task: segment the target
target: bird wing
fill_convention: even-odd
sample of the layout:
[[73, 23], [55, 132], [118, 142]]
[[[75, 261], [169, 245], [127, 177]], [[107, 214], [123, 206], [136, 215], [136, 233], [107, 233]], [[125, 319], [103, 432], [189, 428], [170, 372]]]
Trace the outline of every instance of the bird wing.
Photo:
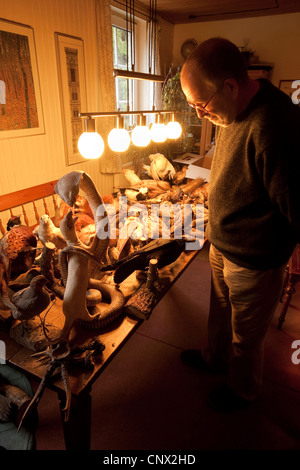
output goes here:
[[173, 177], [175, 173], [175, 169], [169, 160], [162, 154], [157, 154], [154, 156], [152, 156], [152, 162], [151, 166], [155, 167], [155, 170], [158, 176], [156, 179], [166, 179], [166, 177], [170, 177], [169, 178]]
[[143, 165], [143, 167], [146, 171], [149, 176], [151, 176], [151, 169], [150, 165]]
[[150, 175], [154, 180], [158, 180], [160, 179], [159, 170], [157, 164], [157, 162], [153, 160], [151, 163], [150, 168]]

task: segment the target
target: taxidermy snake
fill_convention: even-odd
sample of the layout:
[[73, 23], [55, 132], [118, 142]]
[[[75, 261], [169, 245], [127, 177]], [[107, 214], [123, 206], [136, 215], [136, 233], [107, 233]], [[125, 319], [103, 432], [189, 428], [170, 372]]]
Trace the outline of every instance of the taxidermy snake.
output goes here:
[[[102, 295], [98, 296], [97, 292], [100, 292], [106, 298], [110, 298], [112, 303], [101, 303], [101, 310], [99, 314], [95, 314], [94, 317], [89, 320], [78, 320], [78, 323], [83, 326], [90, 329], [100, 329], [116, 319], [121, 314], [124, 303], [124, 297], [122, 293], [115, 285], [111, 285], [96, 279], [89, 279], [88, 284], [88, 288], [86, 298], [86, 303], [87, 307], [93, 307], [100, 303]], [[64, 285], [67, 283], [68, 271], [68, 255], [71, 253], [76, 253], [90, 261], [99, 265], [101, 264], [96, 260], [94, 256], [83, 248], [76, 246], [68, 246], [59, 252], [59, 260], [62, 278]]]
[[[65, 288], [62, 307], [65, 318], [65, 323], [59, 337], [53, 340], [48, 339], [52, 344], [67, 339], [72, 326], [76, 323], [88, 328], [95, 329], [101, 329], [119, 316], [125, 303], [125, 297], [116, 285], [109, 285], [97, 279], [106, 254], [109, 241], [109, 237], [100, 238], [96, 235], [90, 245], [86, 245], [78, 239], [75, 228], [75, 224], [71, 209], [60, 223], [61, 232], [68, 245], [60, 251], [59, 258], [62, 278]], [[73, 171], [60, 178], [56, 184], [55, 191], [69, 206], [73, 207], [80, 189], [83, 191], [93, 213], [97, 233], [101, 233], [103, 220], [105, 222], [107, 216], [102, 199], [89, 175], [81, 171]], [[101, 303], [102, 295], [111, 299], [110, 303]], [[102, 215], [97, 214], [99, 208], [103, 208]], [[90, 298], [88, 304], [86, 298]]]

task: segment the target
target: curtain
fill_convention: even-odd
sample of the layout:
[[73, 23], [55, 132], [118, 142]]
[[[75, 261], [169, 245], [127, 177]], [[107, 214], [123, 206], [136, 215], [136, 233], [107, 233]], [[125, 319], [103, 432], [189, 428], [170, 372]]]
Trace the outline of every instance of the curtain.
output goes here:
[[[99, 96], [98, 100], [99, 106], [99, 110], [104, 111], [115, 111], [116, 106], [115, 87], [115, 80], [113, 76], [113, 52], [112, 31], [110, 1], [108, 0], [96, 0], [96, 14], [97, 36], [98, 62], [98, 78]], [[101, 173], [120, 173], [122, 168], [121, 162], [121, 158], [119, 154], [110, 150], [106, 144], [104, 154], [99, 160]], [[102, 136], [107, 142], [107, 136], [109, 132], [115, 126], [114, 117], [106, 118], [102, 117], [97, 119], [97, 125]]]
[[[160, 56], [159, 43], [159, 27], [158, 22], [153, 22], [152, 25], [151, 38], [152, 36], [152, 51], [153, 49], [152, 57], [150, 57], [151, 73], [157, 75], [161, 74]], [[162, 109], [162, 84], [159, 82], [153, 82], [154, 104], [156, 109]], [[149, 22], [147, 27], [151, 27], [151, 23]]]
[[[134, 16], [141, 18], [145, 20], [149, 20], [149, 7], [146, 5], [137, 0], [135, 0], [134, 3]], [[124, 11], [126, 11], [126, 0], [110, 0], [110, 4]]]

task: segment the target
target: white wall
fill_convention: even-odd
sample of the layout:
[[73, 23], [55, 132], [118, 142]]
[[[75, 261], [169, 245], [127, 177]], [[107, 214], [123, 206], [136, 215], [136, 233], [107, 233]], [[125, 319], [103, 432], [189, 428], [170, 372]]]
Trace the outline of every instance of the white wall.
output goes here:
[[54, 33], [58, 32], [82, 38], [84, 42], [88, 109], [98, 109], [97, 82], [97, 60], [95, 14], [95, 4], [93, 0], [0, 0], [0, 17], [6, 19], [31, 26], [34, 30], [44, 118], [45, 124], [45, 134], [36, 136], [2, 139], [0, 134], [0, 195], [53, 180], [72, 170], [77, 169], [85, 171], [91, 175], [101, 194], [112, 191], [113, 176], [101, 174], [99, 170], [99, 161], [90, 161], [66, 167], [65, 158], [61, 105], [60, 101]]
[[174, 32], [174, 25], [160, 17], [158, 17], [159, 25], [159, 33], [160, 53], [161, 73], [166, 76], [173, 62], [173, 54]]
[[[95, 14], [95, 4], [93, 0], [0, 0], [0, 14], [2, 18], [31, 26], [34, 30], [44, 118], [45, 122], [45, 134], [35, 136], [0, 139], [0, 195], [56, 179], [77, 168], [91, 174], [101, 194], [111, 192], [113, 185], [113, 176], [99, 173], [99, 161], [90, 161], [66, 167], [61, 106], [60, 102], [54, 33], [58, 32], [80, 37], [84, 40], [88, 103], [88, 109], [98, 109], [97, 82], [97, 60]], [[249, 46], [259, 55], [260, 60], [274, 63], [273, 81], [277, 86], [280, 79], [300, 79], [300, 65], [298, 49], [300, 42], [300, 13], [274, 16], [190, 24], [173, 25], [160, 20], [161, 32], [162, 73], [167, 72], [172, 62], [175, 67], [184, 63], [180, 51], [182, 43], [189, 38], [195, 38], [198, 42], [216, 35], [226, 37], [241, 47], [247, 41]]]
[[193, 38], [199, 43], [211, 37], [218, 36], [226, 38], [233, 42], [238, 46], [244, 46], [246, 43], [250, 49], [254, 50], [259, 57], [260, 62], [274, 63], [274, 67], [272, 75], [272, 82], [278, 86], [280, 80], [300, 79], [300, 63], [299, 56], [300, 34], [300, 13], [295, 13], [291, 14], [276, 15], [251, 18], [227, 20], [174, 25], [174, 32], [173, 59], [174, 66], [182, 65], [184, 60], [181, 55], [180, 49], [183, 42], [187, 39]]

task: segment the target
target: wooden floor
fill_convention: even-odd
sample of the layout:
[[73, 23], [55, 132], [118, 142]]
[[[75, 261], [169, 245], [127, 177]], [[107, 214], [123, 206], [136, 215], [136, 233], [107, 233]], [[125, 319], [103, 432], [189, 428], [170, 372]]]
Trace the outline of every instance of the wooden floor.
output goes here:
[[[92, 393], [92, 450], [288, 450], [300, 450], [300, 365], [292, 363], [293, 341], [300, 338], [300, 286], [293, 298], [281, 331], [277, 329], [279, 306], [267, 336], [265, 346], [265, 362], [263, 391], [260, 400], [247, 409], [227, 415], [221, 415], [209, 408], [206, 401], [209, 391], [223, 382], [226, 378], [197, 371], [183, 364], [180, 359], [182, 349], [201, 346], [205, 343], [210, 285], [210, 270], [206, 248], [199, 255], [152, 313], [150, 319], [144, 322], [114, 359], [94, 385]], [[39, 404], [39, 424], [37, 432], [37, 450], [64, 450], [64, 443], [56, 394], [48, 390]]]

